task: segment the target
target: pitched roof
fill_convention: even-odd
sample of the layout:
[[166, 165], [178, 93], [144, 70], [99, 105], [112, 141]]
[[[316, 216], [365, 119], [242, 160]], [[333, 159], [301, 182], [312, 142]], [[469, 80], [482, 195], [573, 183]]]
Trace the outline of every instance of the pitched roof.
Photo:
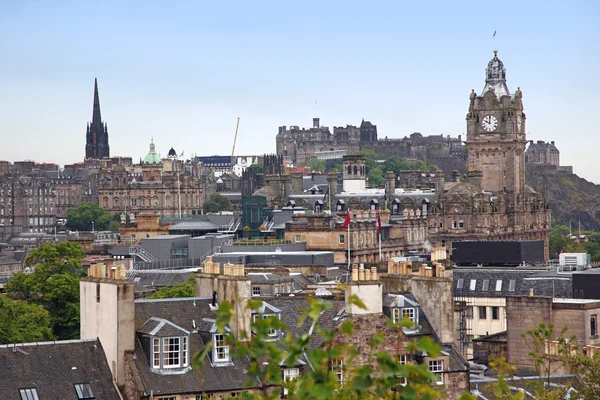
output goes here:
[[77, 398], [74, 384], [88, 383], [96, 399], [116, 399], [120, 398], [113, 383], [111, 373], [103, 349], [98, 339], [88, 340], [64, 341], [7, 345], [0, 346], [0, 365], [2, 365], [2, 379], [0, 379], [0, 399], [19, 399], [19, 389], [30, 388], [36, 388], [39, 399], [73, 399]]

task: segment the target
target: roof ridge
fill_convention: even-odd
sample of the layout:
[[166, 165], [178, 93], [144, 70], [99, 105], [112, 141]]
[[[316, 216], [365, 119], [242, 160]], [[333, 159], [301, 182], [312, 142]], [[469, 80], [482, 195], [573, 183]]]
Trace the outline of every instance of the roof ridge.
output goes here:
[[206, 300], [212, 300], [212, 296], [204, 296], [200, 297], [190, 297], [174, 298], [152, 299], [143, 299], [135, 300], [135, 303], [143, 303], [164, 302], [168, 302], [185, 301]]
[[82, 339], [60, 340], [55, 341], [33, 342], [17, 343], [0, 345], [0, 348], [8, 348], [19, 347], [30, 346], [47, 345], [62, 344], [81, 343], [94, 342], [98, 342], [97, 337], [92, 339]]

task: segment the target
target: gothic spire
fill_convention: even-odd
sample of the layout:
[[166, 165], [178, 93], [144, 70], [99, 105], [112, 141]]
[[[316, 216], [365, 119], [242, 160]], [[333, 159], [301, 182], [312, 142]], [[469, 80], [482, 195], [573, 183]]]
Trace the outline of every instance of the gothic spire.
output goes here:
[[94, 95], [93, 111], [92, 124], [97, 123], [97, 122], [101, 123], [101, 117], [99, 99], [98, 91], [97, 78], [95, 78]]

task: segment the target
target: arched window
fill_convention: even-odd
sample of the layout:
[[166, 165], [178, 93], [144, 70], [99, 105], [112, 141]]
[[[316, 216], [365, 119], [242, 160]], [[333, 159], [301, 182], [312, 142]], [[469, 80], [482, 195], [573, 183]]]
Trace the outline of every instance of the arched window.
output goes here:
[[351, 175], [352, 173], [352, 167], [350, 166], [349, 165], [347, 171], [348, 175]]
[[358, 168], [355, 164], [354, 169], [354, 175], [358, 175]]

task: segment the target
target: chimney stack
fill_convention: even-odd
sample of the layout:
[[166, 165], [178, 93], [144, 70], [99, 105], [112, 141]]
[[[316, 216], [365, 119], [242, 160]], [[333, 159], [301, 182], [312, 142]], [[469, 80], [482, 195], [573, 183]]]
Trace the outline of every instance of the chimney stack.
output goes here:
[[319, 128], [320, 126], [320, 119], [318, 118], [313, 118], [313, 128]]

